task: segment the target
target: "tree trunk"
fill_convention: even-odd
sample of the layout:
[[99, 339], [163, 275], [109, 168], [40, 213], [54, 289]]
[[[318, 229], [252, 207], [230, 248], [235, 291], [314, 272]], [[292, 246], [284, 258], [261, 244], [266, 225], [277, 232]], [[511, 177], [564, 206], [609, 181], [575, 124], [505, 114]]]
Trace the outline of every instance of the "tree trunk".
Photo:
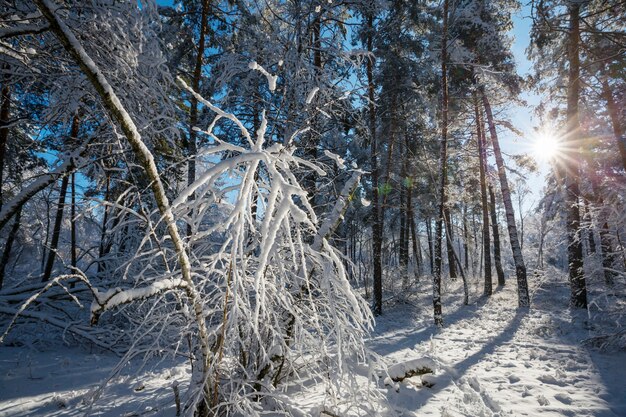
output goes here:
[[482, 121], [480, 115], [478, 101], [475, 91], [473, 95], [477, 138], [479, 166], [479, 170], [481, 197], [483, 229], [483, 245], [484, 267], [484, 294], [488, 296], [492, 295], [493, 289], [492, 281], [491, 264], [490, 236], [489, 225], [489, 215], [486, 180], [486, 151], [481, 130], [482, 126]]
[[[492, 230], [493, 238], [493, 244], [494, 260], [497, 274], [498, 278], [498, 286], [505, 286], [505, 277], [501, 261], [501, 251], [499, 231], [497, 217], [495, 194], [493, 188], [491, 184], [489, 184], [490, 207], [491, 221]], [[543, 237], [542, 242], [543, 244]]]
[[614, 285], [614, 277], [616, 276], [614, 263], [615, 261], [615, 249], [610, 235], [608, 223], [606, 221], [600, 230], [600, 239], [602, 255], [602, 260], [605, 283], [608, 285]]
[[[49, 250], [42, 278], [42, 282], [48, 281], [51, 277], [52, 272], [56, 256], [61, 229], [65, 205], [65, 200], [70, 178], [71, 175], [73, 181], [74, 173], [72, 173], [63, 177], [60, 190], [56, 213]], [[79, 128], [79, 120], [77, 115], [75, 115], [72, 120], [70, 135], [71, 140], [66, 142], [66, 143], [78, 141], [77, 139]], [[72, 235], [74, 234], [73, 225], [72, 227]], [[71, 239], [75, 239], [73, 235]]]
[[619, 114], [619, 110], [614, 98], [606, 77], [603, 77], [602, 83], [603, 95], [607, 103], [607, 107], [611, 122], [615, 138], [621, 157], [623, 167], [626, 171], [626, 137], [625, 130], [620, 120]]
[[408, 136], [405, 134], [404, 147], [404, 155], [401, 173], [401, 179], [402, 183], [400, 186], [401, 195], [400, 214], [401, 218], [400, 233], [400, 252], [399, 260], [403, 283], [403, 288], [408, 288], [408, 273], [409, 249], [410, 225], [410, 207], [411, 203], [410, 198], [410, 189], [411, 185], [408, 176], [409, 155], [408, 142]]
[[52, 235], [47, 257], [41, 282], [45, 282], [49, 280], [51, 276], [57, 251], [62, 224], [63, 213], [65, 205], [65, 199], [70, 176], [65, 176], [62, 180], [59, 195], [55, 220], [53, 227]]
[[[448, 260], [449, 270], [449, 274], [450, 278], [455, 279], [459, 276], [457, 274], [456, 263], [454, 257], [454, 235], [451, 215], [449, 207], [447, 205], [444, 209], [444, 218], [446, 234], [446, 248]], [[447, 202], [447, 194], [446, 196], [446, 204]]]
[[[110, 245], [106, 241], [107, 230], [107, 226], [109, 215], [109, 211], [110, 209], [108, 205], [105, 205], [101, 228], [99, 248], [97, 268], [97, 272], [98, 276], [106, 270], [106, 263], [103, 258], [109, 251]], [[111, 173], [105, 170], [106, 174], [105, 185], [105, 190], [104, 201], [108, 202], [110, 198], [110, 185]]]
[[76, 207], [75, 172], [71, 174], [71, 210], [70, 208], [71, 222], [71, 266], [75, 269], [77, 266], [77, 253], [76, 230], [76, 219], [75, 221], [76, 213]]
[[504, 162], [500, 148], [490, 103], [484, 91], [484, 86], [480, 88], [488, 124], [498, 171], [502, 194], [507, 220], [507, 224], [516, 272], [518, 288], [518, 303], [520, 307], [530, 307], [530, 302], [528, 288], [526, 266], [525, 266], [518, 236], [514, 210], [507, 178]]
[[589, 207], [589, 202], [587, 198], [584, 198], [584, 210], [585, 228], [587, 237], [589, 253], [594, 255], [596, 252], [596, 248], [594, 232], [593, 221]]
[[376, 129], [375, 96], [375, 88], [373, 76], [373, 67], [374, 63], [371, 54], [373, 51], [373, 33], [374, 29], [373, 20], [373, 15], [367, 17], [368, 32], [367, 43], [367, 49], [370, 55], [366, 61], [366, 68], [368, 83], [369, 115], [369, 125], [371, 144], [371, 153], [370, 157], [371, 167], [372, 191], [372, 245], [373, 267], [373, 311], [374, 315], [381, 315], [382, 313], [382, 247], [382, 226], [380, 222], [379, 189], [379, 180], [378, 155]]
[[467, 272], [469, 269], [469, 235], [467, 221], [467, 207], [468, 206], [464, 205], [463, 210], [463, 227], [464, 243], [463, 247], [464, 253], [464, 267]]
[[432, 228], [431, 219], [429, 218], [427, 219], [426, 220], [426, 227], [428, 243], [429, 263], [430, 269], [430, 273], [434, 275], [434, 264], [433, 243]]
[[0, 96], [1, 103], [0, 104], [0, 212], [2, 211], [3, 199], [2, 191], [4, 168], [9, 130], [10, 130], [8, 126], [10, 115], [11, 93], [8, 83], [8, 76], [5, 76]]
[[[415, 276], [418, 277], [420, 276], [422, 269], [422, 253], [417, 235], [417, 232], [415, 224], [415, 219], [413, 215], [413, 210], [411, 207], [411, 212], [409, 216], [409, 220], [411, 223], [411, 242], [413, 242], [413, 256], [415, 260]], [[412, 188], [410, 188], [408, 192], [412, 194]]]
[[[193, 94], [190, 98], [189, 131], [186, 146], [187, 157], [188, 159], [187, 184], [192, 185], [196, 178], [196, 163], [195, 158], [197, 153], [196, 132], [193, 128], [197, 126], [198, 118], [198, 100]], [[200, 84], [202, 72], [203, 58], [205, 51], [205, 36], [207, 28], [207, 22], [209, 10], [209, 0], [202, 0], [202, 6], [200, 28], [198, 47], [193, 74], [192, 85], [193, 90], [200, 93]], [[187, 223], [186, 234], [188, 238], [192, 235], [192, 223]], [[188, 197], [190, 201], [195, 200], [195, 192]], [[188, 216], [193, 217], [193, 212], [189, 212]]]
[[22, 208], [20, 207], [16, 213], [14, 223], [7, 237], [2, 255], [2, 259], [0, 261], [0, 290], [2, 289], [6, 268], [8, 264], [11, 251], [14, 242], [18, 232], [20, 225]]
[[567, 216], [568, 256], [569, 274], [571, 293], [571, 306], [582, 308], [587, 308], [587, 298], [586, 285], [583, 268], [583, 255], [580, 225], [580, 193], [578, 179], [579, 175], [580, 139], [580, 126], [578, 109], [580, 86], [579, 38], [580, 34], [579, 21], [580, 3], [570, 3], [569, 11], [568, 56], [569, 66], [567, 100], [567, 145], [564, 150], [565, 178], [565, 194], [564, 198]]
[[442, 242], [442, 232], [446, 201], [447, 165], [447, 139], [448, 117], [448, 94], [447, 71], [447, 41], [449, 0], [444, 0], [443, 7], [443, 28], [441, 44], [442, 52], [441, 64], [442, 76], [441, 82], [442, 92], [442, 114], [441, 137], [439, 163], [439, 174], [438, 195], [439, 199], [435, 230], [435, 238], [433, 282], [433, 308], [435, 325], [439, 327], [443, 326], [441, 295]]

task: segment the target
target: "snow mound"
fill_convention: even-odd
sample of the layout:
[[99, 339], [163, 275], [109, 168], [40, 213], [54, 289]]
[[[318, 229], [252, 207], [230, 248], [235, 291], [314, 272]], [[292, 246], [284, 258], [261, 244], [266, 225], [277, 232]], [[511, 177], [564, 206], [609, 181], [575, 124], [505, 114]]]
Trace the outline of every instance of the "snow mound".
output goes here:
[[388, 376], [394, 381], [400, 381], [411, 376], [427, 374], [432, 374], [437, 368], [437, 364], [432, 358], [422, 357], [395, 364], [388, 368]]

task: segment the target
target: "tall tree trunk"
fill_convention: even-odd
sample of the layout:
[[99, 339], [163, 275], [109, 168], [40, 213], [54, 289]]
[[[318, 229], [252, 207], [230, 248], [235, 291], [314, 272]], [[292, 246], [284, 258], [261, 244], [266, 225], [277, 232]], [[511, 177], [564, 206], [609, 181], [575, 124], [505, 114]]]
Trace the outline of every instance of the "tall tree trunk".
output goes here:
[[497, 218], [496, 201], [493, 186], [489, 183], [490, 208], [492, 232], [493, 236], [493, 244], [494, 260], [497, 274], [498, 278], [498, 286], [505, 286], [505, 277], [504, 272], [502, 267], [501, 256], [501, 252], [500, 237]]
[[401, 195], [400, 214], [401, 218], [400, 245], [400, 253], [399, 260], [404, 288], [408, 288], [408, 269], [409, 253], [410, 221], [410, 207], [411, 203], [410, 198], [410, 188], [411, 186], [408, 175], [409, 156], [408, 141], [408, 135], [405, 134], [404, 147], [404, 154], [403, 163], [401, 171], [401, 179], [402, 183], [400, 186]]
[[[65, 206], [65, 200], [69, 183], [70, 176], [73, 176], [73, 174], [64, 176], [61, 183], [54, 226], [53, 227], [52, 235], [50, 245], [42, 278], [42, 282], [48, 281], [51, 277], [58, 246], [58, 243], [62, 226], [63, 214]], [[72, 118], [72, 122], [70, 134], [71, 142], [76, 142], [79, 129], [79, 120], [77, 114]]]
[[426, 220], [426, 227], [428, 243], [429, 263], [430, 269], [430, 273], [434, 275], [434, 264], [433, 243], [432, 226], [430, 217]]
[[618, 107], [615, 101], [606, 76], [604, 76], [602, 82], [603, 95], [607, 103], [607, 107], [609, 114], [615, 138], [621, 157], [623, 167], [626, 171], [626, 135], [624, 126], [620, 120]]
[[442, 114], [441, 135], [439, 165], [439, 173], [440, 175], [438, 187], [439, 201], [435, 229], [435, 238], [433, 282], [433, 308], [435, 325], [439, 327], [443, 326], [441, 295], [442, 244], [443, 233], [442, 233], [446, 201], [447, 165], [448, 101], [447, 62], [448, 20], [449, 0], [444, 0], [443, 7], [443, 29], [441, 41], [442, 54], [441, 61], [441, 66], [442, 76], [441, 80], [442, 94]]
[[584, 212], [585, 228], [587, 237], [589, 253], [593, 254], [596, 253], [596, 248], [594, 232], [593, 221], [589, 207], [589, 202], [587, 198], [584, 198]]
[[20, 226], [21, 216], [22, 207], [20, 206], [15, 214], [15, 218], [14, 223], [7, 237], [7, 238], [0, 262], [0, 290], [2, 289], [6, 268], [8, 264], [12, 247], [18, 232]]
[[[412, 246], [413, 254], [415, 261], [415, 274], [417, 278], [421, 274], [422, 264], [423, 263], [421, 251], [421, 246], [419, 242], [416, 230], [416, 224], [412, 207], [412, 202], [408, 209], [410, 209], [409, 216], [411, 235]], [[409, 190], [409, 197], [412, 193], [412, 186]]]
[[[446, 234], [446, 248], [448, 260], [450, 278], [455, 279], [458, 277], [457, 273], [456, 264], [454, 256], [454, 237], [453, 226], [450, 209], [447, 205], [444, 208], [444, 218]], [[446, 204], [447, 202], [447, 194], [446, 196]]]
[[529, 307], [530, 303], [527, 278], [527, 273], [523, 258], [516, 225], [514, 208], [512, 203], [510, 190], [506, 174], [506, 170], [499, 143], [492, 111], [489, 101], [485, 93], [483, 85], [480, 89], [484, 106], [496, 161], [506, 215], [507, 220], [507, 224], [516, 272], [518, 288], [518, 303], [520, 307]]
[[[464, 299], [463, 304], [468, 306], [469, 302], [469, 288], [467, 279], [460, 259], [454, 248], [452, 244], [452, 254], [454, 262], [457, 264], [462, 280], [464, 292]], [[447, 233], [445, 238], [449, 239], [449, 235]]]
[[[108, 205], [105, 205], [101, 228], [98, 258], [97, 272], [98, 276], [106, 270], [106, 261], [103, 260], [103, 257], [109, 252], [110, 246], [106, 241], [107, 233], [107, 227], [110, 210], [111, 210]], [[107, 202], [110, 200], [110, 183], [111, 175], [110, 171], [105, 169], [106, 174], [105, 183], [105, 190], [104, 201]]]
[[469, 235], [467, 221], [467, 205], [464, 205], [463, 210], [463, 232], [464, 238], [463, 236], [464, 242], [463, 246], [464, 254], [464, 267], [467, 272], [469, 269]]
[[373, 16], [369, 15], [367, 19], [368, 34], [367, 41], [367, 49], [370, 55], [366, 61], [366, 70], [368, 82], [368, 97], [369, 101], [368, 105], [370, 138], [371, 142], [371, 153], [370, 157], [371, 167], [372, 191], [372, 245], [373, 267], [373, 311], [374, 315], [382, 315], [382, 239], [382, 226], [380, 222], [378, 153], [376, 129], [375, 94], [375, 88], [373, 76], [373, 68], [374, 64], [372, 55], [373, 49], [373, 35], [374, 31]]
[[6, 157], [5, 158], [9, 131], [10, 130], [8, 126], [10, 115], [11, 93], [8, 83], [9, 76], [4, 76], [3, 85], [0, 95], [0, 170], [0, 212], [2, 209], [3, 201], [2, 188], [4, 177], [4, 168]]
[[615, 261], [615, 250], [609, 230], [608, 222], [605, 221], [599, 233], [601, 246], [603, 270], [606, 285], [613, 285], [615, 276], [616, 276], [614, 263]]
[[47, 257], [42, 278], [42, 282], [46, 282], [50, 279], [55, 261], [62, 224], [63, 213], [65, 205], [65, 199], [70, 176], [66, 176], [62, 179], [55, 219], [53, 227], [52, 235]]
[[579, 44], [580, 30], [579, 25], [580, 3], [572, 2], [569, 6], [568, 59], [569, 65], [567, 101], [567, 143], [564, 160], [565, 168], [565, 194], [564, 198], [567, 214], [568, 258], [571, 293], [570, 303], [575, 307], [587, 308], [587, 296], [586, 285], [583, 268], [583, 254], [580, 225], [580, 193], [578, 179], [579, 175], [580, 145], [580, 126], [579, 115], [580, 73]]
[[77, 266], [77, 253], [76, 230], [76, 188], [75, 190], [76, 185], [75, 181], [76, 177], [75, 171], [71, 175], [71, 207], [70, 211], [71, 219], [71, 266], [75, 269]]
[[[188, 159], [187, 184], [190, 185], [196, 180], [196, 159], [197, 149], [196, 132], [193, 128], [197, 126], [198, 118], [198, 100], [193, 94], [190, 98], [189, 131], [186, 146], [186, 150]], [[202, 6], [200, 28], [198, 47], [193, 74], [192, 85], [193, 90], [200, 93], [200, 83], [202, 74], [203, 58], [205, 51], [205, 37], [208, 24], [209, 0], [202, 0]], [[192, 223], [187, 223], [186, 234], [188, 238], [192, 235]], [[195, 192], [188, 197], [190, 201], [195, 199]], [[189, 213], [189, 217], [193, 217], [193, 213]]]
[[483, 141], [482, 129], [482, 121], [480, 116], [478, 100], [475, 91], [473, 95], [476, 126], [478, 155], [479, 163], [479, 170], [481, 197], [483, 229], [483, 245], [484, 267], [484, 295], [490, 296], [493, 290], [491, 264], [490, 233], [489, 226], [489, 215], [486, 180], [486, 154], [485, 145]]

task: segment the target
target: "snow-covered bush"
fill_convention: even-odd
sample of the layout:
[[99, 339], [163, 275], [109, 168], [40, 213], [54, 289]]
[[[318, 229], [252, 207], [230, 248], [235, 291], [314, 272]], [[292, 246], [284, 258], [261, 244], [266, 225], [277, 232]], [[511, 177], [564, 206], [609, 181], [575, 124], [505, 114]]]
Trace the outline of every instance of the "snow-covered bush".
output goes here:
[[[190, 224], [193, 231], [185, 246], [190, 259], [193, 284], [199, 293], [207, 328], [208, 356], [201, 353], [203, 347], [191, 305], [184, 302], [190, 283], [180, 278], [176, 265], [177, 254], [159, 221], [149, 226], [136, 254], [122, 269], [128, 271], [115, 289], [96, 289], [91, 311], [94, 323], [109, 310], [115, 310], [123, 306], [131, 321], [137, 325], [136, 335], [146, 336], [150, 352], [171, 351], [190, 355], [194, 360], [193, 380], [187, 393], [185, 409], [192, 414], [198, 407], [230, 414], [257, 415], [261, 407], [259, 400], [266, 396], [279, 409], [283, 407], [275, 389], [299, 375], [333, 377], [339, 383], [349, 358], [364, 357], [363, 338], [372, 321], [367, 305], [350, 287], [340, 254], [326, 240], [345, 209], [348, 194], [355, 185], [361, 172], [355, 173], [327, 220], [320, 222], [292, 170], [306, 167], [324, 175], [322, 170], [294, 155], [295, 148], [266, 142], [267, 121], [264, 115], [259, 129], [253, 136], [233, 114], [227, 114], [198, 95], [198, 100], [218, 115], [204, 133], [212, 143], [198, 153], [199, 166], [205, 167], [193, 184], [181, 191], [171, 205], [174, 217]], [[223, 119], [239, 127], [245, 146], [222, 142], [214, 132]], [[137, 343], [141, 351], [145, 352], [146, 343]]]

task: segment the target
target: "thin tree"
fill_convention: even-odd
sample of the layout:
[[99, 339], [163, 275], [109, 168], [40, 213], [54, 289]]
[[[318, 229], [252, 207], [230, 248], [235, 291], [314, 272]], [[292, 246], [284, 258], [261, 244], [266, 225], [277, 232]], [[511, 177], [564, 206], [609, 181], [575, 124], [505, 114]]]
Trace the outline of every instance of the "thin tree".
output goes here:
[[[196, 127], [198, 120], [198, 99], [192, 94], [190, 100], [189, 116], [188, 137], [186, 141], [186, 150], [188, 159], [187, 182], [189, 186], [196, 180], [196, 163], [195, 159], [197, 152]], [[198, 47], [193, 71], [192, 84], [193, 91], [200, 91], [200, 84], [202, 72], [203, 58], [205, 51], [205, 37], [207, 30], [208, 22], [207, 24], [209, 9], [209, 0], [202, 0], [202, 6], [200, 28]], [[187, 223], [186, 234], [189, 238], [192, 233], [192, 225]], [[195, 192], [189, 196], [190, 201], [195, 198]]]
[[[56, 214], [50, 244], [42, 278], [42, 283], [50, 280], [56, 257], [61, 230], [63, 217], [65, 206], [65, 200], [70, 177], [74, 174], [63, 176], [60, 188]], [[70, 132], [71, 142], [77, 141], [79, 126], [79, 120], [78, 115], [75, 115], [72, 120], [71, 130]]]
[[380, 221], [379, 190], [379, 180], [378, 155], [376, 128], [375, 89], [373, 75], [373, 36], [374, 30], [373, 17], [371, 11], [367, 16], [367, 49], [369, 56], [366, 62], [366, 69], [368, 85], [368, 112], [371, 147], [370, 159], [371, 167], [372, 193], [372, 245], [373, 267], [373, 311], [374, 315], [382, 315], [382, 227]]
[[444, 0], [443, 7], [443, 26], [441, 42], [441, 64], [442, 112], [441, 135], [439, 162], [439, 179], [438, 188], [439, 198], [437, 215], [435, 227], [434, 268], [433, 273], [433, 297], [434, 319], [435, 325], [439, 327], [443, 326], [441, 295], [442, 246], [443, 228], [443, 223], [446, 205], [447, 161], [448, 99], [447, 64], [447, 43], [449, 0]]
[[518, 303], [520, 307], [530, 307], [530, 301], [528, 288], [526, 267], [524, 261], [519, 240], [515, 218], [515, 214], [511, 198], [511, 195], [506, 173], [506, 169], [500, 147], [492, 111], [491, 106], [483, 86], [479, 86], [486, 115], [494, 153], [498, 170], [498, 175], [500, 182], [502, 196], [504, 204], [511, 247], [513, 254], [513, 258], [516, 270], [516, 274], [518, 287]]
[[478, 100], [476, 93], [474, 91], [473, 95], [478, 153], [481, 196], [482, 215], [483, 225], [483, 245], [484, 267], [484, 294], [489, 297], [492, 293], [491, 253], [490, 246], [489, 215], [486, 180], [486, 158], [485, 145], [483, 141], [483, 136], [481, 131], [482, 125], [482, 121], [480, 115]]
[[[501, 253], [500, 236], [497, 217], [497, 212], [495, 195], [492, 184], [489, 182], [488, 188], [490, 200], [489, 209], [490, 207], [491, 222], [493, 238], [493, 244], [494, 260], [496, 271], [498, 278], [498, 286], [504, 286], [506, 282], [501, 260]], [[483, 133], [483, 144], [484, 142], [484, 131]]]

